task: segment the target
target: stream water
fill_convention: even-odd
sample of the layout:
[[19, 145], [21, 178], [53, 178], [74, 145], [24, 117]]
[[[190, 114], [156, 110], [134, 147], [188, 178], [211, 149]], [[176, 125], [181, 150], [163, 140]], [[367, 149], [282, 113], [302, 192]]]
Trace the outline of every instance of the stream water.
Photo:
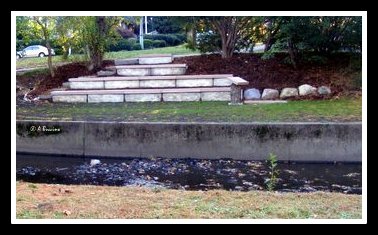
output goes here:
[[[100, 162], [94, 161], [90, 158], [46, 156], [16, 154], [17, 180], [32, 182], [62, 184], [77, 184], [110, 185], [119, 186], [134, 185], [150, 187], [159, 187], [190, 190], [202, 190], [221, 189], [242, 191], [257, 190], [265, 190], [269, 172], [266, 162], [262, 161], [246, 161], [226, 159], [214, 160], [188, 159], [148, 158], [129, 158], [125, 159], [109, 158], [97, 158]], [[350, 194], [362, 194], [362, 165], [355, 163], [351, 164], [301, 163], [278, 163], [278, 180], [275, 189], [282, 192], [302, 192], [325, 191], [340, 192]]]

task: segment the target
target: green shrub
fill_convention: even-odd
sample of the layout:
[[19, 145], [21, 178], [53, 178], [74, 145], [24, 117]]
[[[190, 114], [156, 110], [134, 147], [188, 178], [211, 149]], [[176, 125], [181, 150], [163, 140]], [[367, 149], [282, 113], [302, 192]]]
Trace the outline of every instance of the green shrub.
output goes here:
[[201, 33], [197, 38], [197, 47], [200, 51], [201, 53], [210, 52], [216, 52], [220, 51], [222, 46], [222, 42], [220, 37], [219, 34], [208, 32], [206, 33]]
[[184, 37], [180, 36], [180, 38], [174, 34], [157, 34], [153, 35], [144, 35], [145, 39], [156, 40], [163, 40], [165, 41], [167, 46], [176, 46], [185, 42], [186, 37]]
[[132, 47], [132, 50], [141, 50], [141, 45], [139, 43], [135, 43]]
[[152, 49], [153, 47], [153, 40], [148, 39], [144, 39], [143, 43], [144, 41], [144, 49]]
[[167, 43], [163, 40], [153, 40], [152, 43], [153, 48], [155, 48], [166, 47], [167, 45]]
[[126, 50], [130, 51], [133, 50], [133, 46], [134, 46], [136, 42], [135, 38], [134, 40], [125, 39], [121, 39], [116, 42], [109, 45], [108, 46], [107, 50], [113, 52], [119, 51]]
[[186, 42], [187, 41], [187, 37], [186, 34], [183, 34], [177, 33], [172, 35], [176, 36], [180, 41], [180, 44]]

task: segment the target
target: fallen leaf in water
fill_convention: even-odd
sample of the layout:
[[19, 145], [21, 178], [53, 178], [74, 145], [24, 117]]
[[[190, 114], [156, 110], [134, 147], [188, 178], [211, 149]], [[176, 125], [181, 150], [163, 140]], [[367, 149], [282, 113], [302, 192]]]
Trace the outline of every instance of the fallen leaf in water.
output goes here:
[[71, 215], [71, 212], [69, 210], [65, 210], [64, 209], [63, 214], [67, 216]]

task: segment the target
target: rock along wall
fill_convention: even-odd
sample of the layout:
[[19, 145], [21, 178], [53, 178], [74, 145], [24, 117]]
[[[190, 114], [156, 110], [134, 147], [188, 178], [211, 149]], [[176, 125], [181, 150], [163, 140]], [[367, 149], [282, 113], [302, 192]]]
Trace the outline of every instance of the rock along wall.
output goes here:
[[141, 123], [111, 122], [58, 122], [36, 121], [17, 121], [17, 136], [16, 142], [17, 152], [67, 155], [123, 157], [147, 157], [156, 156], [174, 158], [202, 158], [209, 159], [228, 158], [250, 160], [265, 160], [270, 152], [277, 155], [279, 160], [300, 161], [325, 161], [362, 162], [362, 123], [240, 123]]

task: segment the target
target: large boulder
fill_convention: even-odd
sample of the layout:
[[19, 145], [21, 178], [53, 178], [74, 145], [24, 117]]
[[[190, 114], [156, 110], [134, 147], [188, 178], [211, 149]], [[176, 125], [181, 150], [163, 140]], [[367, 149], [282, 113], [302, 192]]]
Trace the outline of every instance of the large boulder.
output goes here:
[[268, 89], [264, 89], [262, 94], [261, 99], [266, 100], [270, 100], [277, 99], [279, 96], [279, 91], [275, 89], [271, 89], [267, 88]]
[[316, 94], [317, 89], [314, 87], [310, 85], [306, 84], [305, 84], [303, 85], [302, 85], [298, 87], [300, 97], [301, 96], [303, 96]]
[[298, 96], [298, 89], [296, 88], [285, 88], [281, 91], [280, 98], [284, 99], [285, 98], [286, 98]]
[[325, 86], [322, 86], [317, 89], [319, 90], [317, 90], [320, 95], [330, 95], [331, 93], [331, 89], [329, 87]]
[[250, 89], [248, 89], [244, 91], [244, 99], [249, 100], [253, 100], [260, 99], [261, 97], [260, 91], [258, 89], [252, 88]]

